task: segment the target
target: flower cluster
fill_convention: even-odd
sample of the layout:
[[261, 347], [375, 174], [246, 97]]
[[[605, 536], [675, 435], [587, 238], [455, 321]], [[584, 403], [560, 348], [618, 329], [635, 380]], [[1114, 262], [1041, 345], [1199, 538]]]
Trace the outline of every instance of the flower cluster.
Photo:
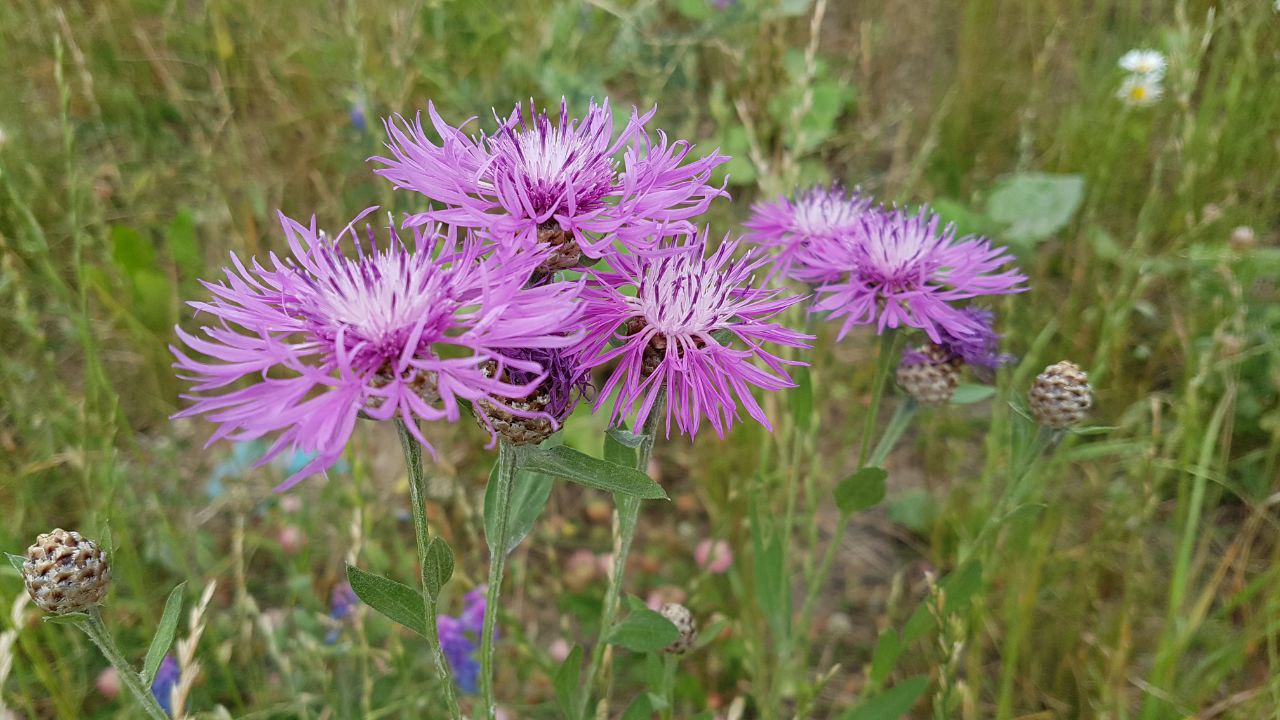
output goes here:
[[1161, 98], [1164, 91], [1162, 83], [1167, 66], [1166, 57], [1158, 51], [1147, 49], [1133, 49], [1123, 54], [1118, 64], [1127, 74], [1117, 92], [1117, 97], [1127, 104], [1133, 106], [1144, 106], [1153, 104]]
[[483, 620], [486, 606], [485, 587], [478, 587], [464, 595], [464, 608], [458, 616], [443, 615], [437, 618], [437, 626], [441, 646], [458, 686], [465, 692], [475, 694], [478, 690], [477, 684], [480, 666], [476, 656], [483, 631]]

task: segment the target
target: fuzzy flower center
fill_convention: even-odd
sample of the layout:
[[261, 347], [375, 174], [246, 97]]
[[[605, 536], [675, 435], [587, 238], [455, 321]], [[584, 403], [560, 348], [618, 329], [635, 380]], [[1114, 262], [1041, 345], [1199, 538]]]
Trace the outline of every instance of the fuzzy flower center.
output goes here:
[[846, 201], [837, 195], [823, 192], [815, 192], [807, 195], [796, 203], [794, 215], [795, 228], [797, 232], [810, 237], [830, 237], [847, 228], [857, 220], [863, 209], [856, 203]]
[[508, 189], [517, 194], [514, 198], [526, 215], [544, 221], [555, 214], [572, 211], [577, 214], [599, 208], [612, 188], [615, 172], [615, 161], [601, 150], [608, 145], [608, 134], [601, 138], [596, 123], [579, 127], [564, 120], [554, 126], [546, 114], [539, 113], [530, 124], [526, 123], [523, 129], [506, 128], [490, 142], [494, 157], [492, 170], [494, 182], [500, 193]]

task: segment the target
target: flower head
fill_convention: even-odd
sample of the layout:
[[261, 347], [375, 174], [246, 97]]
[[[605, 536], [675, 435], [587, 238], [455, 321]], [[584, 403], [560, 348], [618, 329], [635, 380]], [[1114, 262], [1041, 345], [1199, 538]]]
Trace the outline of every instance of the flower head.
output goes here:
[[[177, 416], [205, 415], [219, 426], [210, 439], [246, 440], [276, 434], [260, 464], [288, 449], [315, 455], [285, 481], [280, 490], [337, 462], [360, 414], [376, 420], [402, 419], [418, 440], [431, 449], [415, 420], [458, 420], [462, 402], [484, 400], [498, 407], [508, 407], [504, 398], [522, 398], [537, 386], [542, 368], [529, 360], [504, 356], [500, 347], [553, 348], [571, 344], [577, 339], [564, 332], [578, 316], [577, 285], [559, 282], [528, 288], [526, 282], [541, 256], [529, 252], [484, 256], [479, 242], [434, 234], [432, 226], [412, 227], [413, 241], [407, 246], [393, 227], [386, 248], [378, 248], [371, 228], [364, 244], [350, 225], [336, 239], [281, 216], [291, 254], [284, 260], [271, 253], [266, 267], [254, 260], [249, 266], [233, 255], [224, 283], [205, 282], [214, 299], [190, 304], [215, 320], [196, 334], [176, 330], [187, 350], [172, 348], [181, 377], [191, 382], [193, 404]], [[484, 372], [488, 362], [536, 374], [525, 383], [512, 382]], [[209, 358], [193, 359], [188, 350]]]
[[607, 100], [601, 105], [591, 102], [582, 120], [572, 119], [562, 98], [558, 122], [531, 104], [526, 111], [518, 105], [493, 135], [467, 136], [460, 127], [448, 125], [430, 104], [427, 111], [441, 144], [437, 145], [427, 136], [420, 116], [411, 123], [402, 117], [385, 121], [390, 157], [371, 158], [383, 166], [376, 171], [399, 187], [422, 193], [439, 206], [409, 219], [410, 224], [430, 219], [484, 231], [494, 242], [527, 246], [538, 242], [556, 249], [554, 270], [577, 265], [577, 250], [598, 259], [615, 237], [634, 250], [657, 248], [663, 238], [691, 230], [689, 219], [701, 214], [724, 191], [709, 184], [712, 170], [729, 159], [713, 151], [709, 156], [686, 163], [693, 146], [682, 140], [671, 142], [658, 130], [656, 142], [645, 128], [657, 108], [641, 116], [636, 110], [615, 138], [613, 112]]
[[1152, 105], [1163, 96], [1163, 89], [1159, 76], [1131, 75], [1125, 78], [1117, 92], [1117, 97], [1128, 105], [1137, 107]]
[[171, 655], [165, 655], [152, 681], [151, 691], [157, 702], [166, 714], [172, 714], [172, 699], [173, 691], [181, 679], [181, 671], [178, 661]]
[[1131, 73], [1157, 79], [1163, 76], [1167, 67], [1167, 61], [1164, 55], [1157, 50], [1143, 49], [1134, 49], [1125, 53], [1120, 59], [1118, 64], [1123, 69]]
[[743, 238], [762, 246], [777, 249], [776, 264], [772, 274], [791, 275], [800, 279], [821, 280], [829, 269], [821, 267], [801, 267], [792, 272], [793, 266], [812, 244], [855, 235], [863, 229], [862, 216], [872, 210], [872, 201], [855, 191], [850, 195], [836, 185], [828, 187], [815, 187], [796, 194], [795, 198], [781, 197], [774, 200], [755, 204], [752, 209], [752, 216], [744, 225], [748, 231]]
[[1013, 258], [1003, 247], [993, 247], [987, 239], [969, 236], [957, 238], [953, 226], [940, 227], [940, 217], [923, 209], [916, 215], [897, 210], [865, 214], [861, 233], [813, 243], [801, 259], [809, 267], [822, 270], [828, 279], [817, 289], [818, 297], [812, 311], [829, 313], [832, 318], [844, 318], [840, 333], [841, 338], [855, 325], [875, 323], [878, 332], [903, 326], [922, 328], [933, 342], [940, 343], [945, 333], [953, 337], [968, 336], [983, 332], [979, 320], [952, 304], [972, 297], [1022, 292], [1025, 277], [1009, 265]]
[[454, 680], [464, 692], [474, 694], [478, 691], [477, 684], [480, 667], [476, 654], [479, 647], [479, 640], [483, 633], [483, 619], [486, 605], [485, 588], [481, 586], [467, 593], [464, 599], [464, 609], [458, 617], [443, 615], [436, 618], [441, 647], [453, 673]]
[[[751, 394], [752, 386], [772, 391], [795, 386], [783, 366], [794, 363], [764, 350], [764, 343], [806, 348], [811, 338], [771, 321], [778, 314], [803, 298], [784, 294], [780, 289], [752, 288], [753, 273], [769, 261], [750, 252], [738, 259], [732, 258], [739, 242], [726, 239], [717, 250], [707, 253], [705, 231], [680, 252], [661, 256], [614, 256], [612, 272], [595, 272], [583, 292], [585, 335], [578, 347], [586, 367], [596, 367], [617, 359], [618, 363], [600, 390], [595, 409], [599, 409], [615, 389], [618, 393], [611, 416], [615, 422], [637, 409], [636, 426], [642, 425], [651, 412], [665, 412], [668, 436], [673, 422], [684, 434], [695, 435], [704, 416], [720, 437], [738, 417], [738, 402], [756, 420], [767, 427], [770, 423]], [[653, 408], [664, 385], [666, 389], [665, 408]]]
[[[535, 444], [549, 437], [572, 412], [589, 384], [589, 372], [580, 365], [580, 359], [569, 350], [556, 348], [514, 348], [500, 350], [504, 357], [519, 359], [537, 366], [541, 370], [535, 371], [509, 366], [502, 370], [501, 380], [521, 387], [532, 383], [537, 387], [523, 398], [504, 398], [507, 407], [498, 407], [484, 400], [477, 401], [473, 406], [478, 421], [491, 432], [495, 432], [514, 444]], [[499, 373], [497, 361], [489, 361], [487, 372], [493, 376]]]
[[[984, 373], [988, 373], [1013, 361], [1015, 356], [999, 351], [999, 342], [1002, 336], [994, 330], [994, 313], [981, 307], [969, 306], [959, 310], [971, 323], [972, 332], [965, 334], [952, 333], [948, 327], [941, 327], [939, 341], [935, 343], [941, 352], [936, 359], [943, 361], [955, 361], [975, 368]], [[926, 361], [925, 354], [918, 350], [910, 350], [904, 353], [903, 364], [916, 364]]]

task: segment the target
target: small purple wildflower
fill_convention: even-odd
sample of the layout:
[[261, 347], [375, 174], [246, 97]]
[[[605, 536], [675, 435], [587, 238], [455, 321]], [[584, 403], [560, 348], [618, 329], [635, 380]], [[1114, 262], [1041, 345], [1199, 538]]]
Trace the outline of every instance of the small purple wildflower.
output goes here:
[[465, 692], [472, 694], [478, 692], [477, 684], [480, 665], [476, 657], [483, 631], [483, 619], [486, 605], [485, 586], [480, 586], [467, 593], [464, 598], [464, 609], [458, 617], [443, 615], [436, 618], [441, 647], [452, 671], [455, 682]]
[[988, 239], [968, 236], [957, 239], [953, 225], [940, 228], [940, 216], [922, 209], [918, 214], [895, 211], [866, 213], [862, 218], [863, 232], [841, 237], [823, 238], [812, 243], [801, 253], [800, 262], [823, 275], [812, 312], [828, 312], [832, 318], [845, 318], [839, 334], [842, 338], [854, 325], [875, 324], [878, 332], [903, 326], [922, 328], [934, 343], [941, 343], [945, 333], [952, 338], [983, 333], [983, 323], [953, 303], [978, 296], [1024, 292], [1025, 276], [1009, 264], [1014, 259], [1005, 248], [992, 246]]
[[748, 231], [743, 238], [763, 247], [777, 249], [776, 262], [770, 276], [783, 275], [814, 282], [838, 278], [839, 272], [828, 265], [812, 267], [795, 265], [811, 245], [856, 236], [863, 231], [862, 217], [872, 210], [872, 201], [855, 190], [848, 194], [837, 185], [815, 187], [797, 193], [794, 198], [780, 197], [772, 201], [757, 202], [752, 208], [752, 217], [743, 225]]
[[705, 157], [686, 163], [693, 147], [683, 139], [670, 144], [664, 132], [658, 130], [656, 143], [645, 128], [657, 107], [642, 116], [635, 109], [619, 134], [614, 138], [614, 116], [607, 100], [598, 106], [593, 100], [580, 121], [571, 117], [562, 98], [558, 123], [530, 104], [527, 111], [518, 105], [493, 135], [467, 136], [462, 130], [474, 117], [456, 128], [444, 122], [430, 103], [427, 111], [441, 144], [436, 145], [427, 137], [420, 114], [412, 123], [401, 117], [385, 120], [390, 156], [370, 158], [383, 166], [376, 171], [399, 187], [422, 193], [440, 206], [406, 221], [411, 225], [431, 219], [457, 226], [479, 229], [498, 244], [562, 244], [571, 239], [588, 257], [600, 258], [615, 238], [633, 250], [652, 250], [665, 238], [692, 230], [690, 220], [704, 212], [712, 200], [727, 193], [709, 184], [712, 170], [729, 159], [715, 151]]
[[[533, 380], [520, 385], [485, 375], [484, 366], [490, 361], [540, 375], [537, 363], [502, 355], [500, 347], [553, 348], [573, 344], [577, 338], [565, 332], [578, 317], [577, 283], [554, 282], [528, 288], [525, 283], [542, 258], [534, 253], [484, 254], [480, 241], [436, 233], [432, 225], [414, 227], [411, 250], [392, 227], [386, 249], [378, 249], [371, 228], [364, 244], [352, 229], [363, 213], [335, 238], [281, 215], [291, 255], [285, 261], [271, 253], [268, 268], [255, 261], [248, 267], [234, 254], [224, 282], [204, 282], [214, 298], [190, 305], [216, 319], [197, 335], [175, 330], [187, 348], [209, 358], [200, 361], [171, 346], [181, 378], [192, 382], [191, 405], [174, 417], [205, 415], [219, 426], [208, 443], [224, 438], [240, 441], [276, 434], [260, 465], [288, 449], [315, 455], [276, 489], [283, 490], [337, 462], [360, 414], [375, 420], [403, 419], [411, 432], [434, 454], [434, 450], [418, 428], [416, 420], [458, 420], [462, 401], [482, 400], [506, 408], [504, 398], [522, 398], [538, 385]], [[356, 257], [342, 253], [349, 233]]]
[[[585, 307], [585, 336], [577, 348], [588, 368], [619, 360], [600, 392], [595, 408], [599, 409], [615, 389], [619, 391], [610, 418], [616, 423], [637, 409], [636, 426], [642, 425], [651, 412], [665, 412], [668, 436], [673, 421], [681, 432], [694, 437], [704, 416], [721, 438], [738, 417], [738, 402], [757, 421], [769, 428], [769, 421], [752, 395], [751, 386], [773, 391], [795, 386], [783, 366], [803, 363], [785, 360], [763, 349], [765, 343], [807, 348], [810, 337], [770, 321], [773, 317], [803, 299], [776, 288], [752, 288], [753, 273], [770, 261], [750, 251], [737, 260], [732, 256], [740, 243], [726, 239], [714, 252], [707, 253], [705, 230], [678, 253], [652, 256], [617, 255], [611, 258], [614, 271], [594, 271], [582, 297]], [[667, 388], [665, 408], [653, 408], [662, 386]], [[759, 359], [768, 370], [758, 367], [752, 359]], [[734, 338], [744, 347], [734, 347]]]
[[166, 654], [157, 670], [152, 683], [151, 691], [157, 702], [166, 714], [172, 715], [172, 690], [179, 682], [181, 674], [180, 666], [174, 657]]
[[[556, 430], [573, 411], [589, 384], [589, 371], [581, 365], [579, 358], [568, 349], [554, 348], [506, 348], [499, 351], [504, 357], [523, 361], [541, 368], [540, 373], [510, 365], [500, 369], [495, 361], [493, 372], [511, 384], [523, 386], [533, 383], [537, 388], [522, 401], [508, 399], [508, 405], [527, 412], [535, 411], [549, 416], [550, 427]], [[492, 429], [491, 414], [506, 415], [508, 410], [495, 410], [481, 401], [473, 406], [480, 421], [486, 428]]]
[[[349, 583], [343, 582], [333, 588], [331, 593], [329, 617], [336, 623], [340, 624], [352, 616], [361, 602]], [[340, 625], [336, 625], [327, 632], [325, 640], [326, 644], [334, 644], [338, 639], [341, 629]]]

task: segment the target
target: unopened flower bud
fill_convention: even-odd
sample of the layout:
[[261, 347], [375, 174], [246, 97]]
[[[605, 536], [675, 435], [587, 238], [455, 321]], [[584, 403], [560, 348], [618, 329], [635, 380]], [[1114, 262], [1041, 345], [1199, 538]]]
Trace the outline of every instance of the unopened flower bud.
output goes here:
[[1055, 429], [1065, 429], [1081, 422], [1092, 405], [1092, 389], [1088, 382], [1087, 374], [1071, 361], [1061, 361], [1046, 368], [1035, 380], [1029, 392], [1029, 405], [1033, 418], [1041, 425]]
[[932, 344], [905, 353], [897, 370], [897, 382], [907, 394], [921, 404], [935, 405], [947, 402], [952, 396], [957, 385], [960, 361], [951, 353], [938, 345]]
[[37, 536], [36, 543], [29, 547], [23, 567], [23, 574], [28, 592], [37, 606], [46, 612], [56, 614], [84, 611], [101, 603], [107, 592], [111, 576], [106, 554], [92, 541], [83, 538], [76, 532], [59, 529]]
[[662, 606], [660, 613], [676, 627], [679, 632], [679, 638], [670, 645], [664, 648], [664, 652], [674, 654], [683, 654], [692, 648], [697, 635], [697, 625], [691, 613], [685, 606], [675, 603], [667, 603]]

